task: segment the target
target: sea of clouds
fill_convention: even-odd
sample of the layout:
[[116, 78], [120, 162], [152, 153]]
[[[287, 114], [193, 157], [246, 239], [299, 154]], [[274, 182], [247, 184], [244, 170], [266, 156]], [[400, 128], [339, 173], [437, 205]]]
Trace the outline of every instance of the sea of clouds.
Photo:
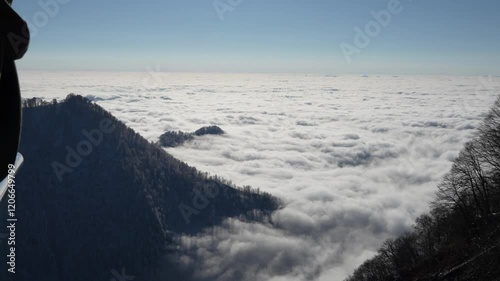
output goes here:
[[499, 77], [391, 76], [356, 76], [265, 74], [212, 74], [53, 72], [21, 72], [20, 77], [24, 97], [63, 98], [70, 93], [80, 94], [96, 102], [149, 140], [156, 141], [163, 132], [171, 130], [190, 132], [207, 125], [218, 125], [228, 133], [223, 136], [203, 136], [176, 148], [166, 149], [174, 156], [203, 171], [222, 176], [240, 186], [250, 185], [284, 199], [285, 207], [272, 216], [273, 223], [251, 224], [232, 218], [196, 237], [178, 237], [179, 247], [175, 258], [180, 266], [190, 270], [197, 280], [342, 280], [366, 259], [370, 258], [385, 239], [397, 236], [411, 228], [416, 217], [428, 210], [428, 205], [433, 199], [437, 184], [465, 142], [470, 139], [499, 92]]

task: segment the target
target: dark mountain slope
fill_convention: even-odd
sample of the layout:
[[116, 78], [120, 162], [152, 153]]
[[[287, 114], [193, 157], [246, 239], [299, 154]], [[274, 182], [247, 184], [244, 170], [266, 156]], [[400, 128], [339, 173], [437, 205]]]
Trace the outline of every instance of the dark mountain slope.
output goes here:
[[[269, 195], [232, 188], [217, 178], [210, 178], [169, 155], [158, 146], [150, 143], [98, 106], [79, 96], [70, 95], [64, 102], [25, 108], [22, 144], [20, 150], [27, 159], [17, 178], [17, 265], [16, 280], [86, 281], [93, 280], [109, 280], [113, 279], [112, 270], [120, 272], [123, 267], [129, 275], [140, 276], [144, 268], [153, 266], [170, 242], [170, 233], [195, 233], [206, 227], [219, 223], [224, 217], [239, 216], [252, 220], [261, 218], [278, 208], [278, 201]], [[4, 244], [0, 244], [2, 253], [6, 252]]]
[[413, 281], [431, 280], [436, 281], [467, 281], [471, 280], [486, 281], [500, 281], [500, 96], [485, 118], [475, 138], [467, 143], [453, 163], [451, 170], [446, 174], [438, 187], [437, 198], [432, 204], [431, 212], [418, 217], [413, 230], [400, 237], [386, 241], [379, 250], [377, 255], [360, 266], [346, 281]]

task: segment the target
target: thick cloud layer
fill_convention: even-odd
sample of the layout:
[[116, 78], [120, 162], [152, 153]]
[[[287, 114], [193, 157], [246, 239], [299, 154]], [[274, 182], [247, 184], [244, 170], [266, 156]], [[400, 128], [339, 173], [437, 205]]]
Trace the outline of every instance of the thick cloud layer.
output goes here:
[[190, 132], [207, 125], [218, 125], [228, 133], [224, 136], [203, 136], [176, 148], [168, 149], [169, 153], [202, 170], [228, 178], [238, 185], [252, 185], [284, 199], [286, 206], [275, 214], [268, 224], [250, 224], [231, 218], [222, 225], [196, 237], [179, 237], [178, 254], [172, 258], [193, 272], [196, 280], [341, 280], [367, 258], [371, 257], [386, 238], [398, 235], [410, 228], [417, 216], [427, 210], [441, 176], [451, 167], [450, 162], [458, 153], [464, 142], [470, 138], [498, 93], [498, 78], [405, 76], [393, 77], [274, 75], [96, 73], [21, 73], [22, 85], [25, 95], [49, 98], [61, 98], [72, 92], [92, 99], [151, 141], [155, 141], [166, 130], [179, 130]]

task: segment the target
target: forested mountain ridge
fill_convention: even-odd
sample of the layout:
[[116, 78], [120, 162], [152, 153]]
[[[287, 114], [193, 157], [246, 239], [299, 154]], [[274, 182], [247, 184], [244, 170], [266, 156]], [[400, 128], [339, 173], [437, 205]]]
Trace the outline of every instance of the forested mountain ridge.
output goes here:
[[[279, 207], [279, 201], [270, 195], [246, 188], [242, 189], [232, 188], [222, 179], [202, 173], [169, 155], [158, 145], [150, 143], [97, 105], [80, 96], [70, 95], [62, 102], [45, 103], [39, 100], [25, 101], [23, 131], [20, 152], [25, 156], [26, 162], [17, 176], [16, 187], [17, 209], [17, 261], [19, 265], [15, 280], [88, 281], [109, 280], [113, 278], [111, 271], [126, 268], [128, 274], [141, 275], [144, 268], [153, 266], [162, 255], [172, 233], [183, 233], [194, 234], [206, 227], [219, 223], [226, 217], [239, 216], [244, 219], [253, 220], [264, 218]], [[6, 246], [3, 242], [0, 246], [3, 253]], [[0, 261], [5, 264], [3, 254]]]
[[485, 118], [475, 138], [468, 142], [454, 161], [451, 169], [444, 177], [438, 188], [436, 199], [431, 205], [431, 213], [422, 215], [417, 219], [413, 230], [396, 239], [387, 240], [379, 250], [377, 255], [360, 266], [346, 281], [392, 281], [396, 280], [407, 281], [417, 280], [456, 281], [466, 280], [491, 281], [500, 280], [500, 96]]
[[159, 137], [158, 144], [164, 147], [175, 147], [183, 144], [184, 142], [192, 140], [197, 136], [210, 135], [222, 135], [226, 133], [223, 130], [217, 126], [207, 126], [199, 129], [192, 133], [185, 133], [181, 131], [170, 131], [166, 132]]

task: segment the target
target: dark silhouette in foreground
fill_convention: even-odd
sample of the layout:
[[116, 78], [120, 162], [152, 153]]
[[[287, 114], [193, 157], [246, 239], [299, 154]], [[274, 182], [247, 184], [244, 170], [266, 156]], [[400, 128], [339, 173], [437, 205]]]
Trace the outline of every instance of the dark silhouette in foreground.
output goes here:
[[15, 61], [22, 58], [27, 50], [30, 38], [27, 23], [10, 7], [11, 1], [0, 0], [0, 17], [1, 21], [0, 28], [0, 130], [2, 138], [2, 146], [0, 150], [0, 180], [4, 179], [7, 175], [9, 164], [14, 164], [18, 150], [21, 125], [21, 97]]
[[433, 280], [439, 281], [456, 280], [486, 280], [491, 281], [500, 280], [500, 96], [482, 123], [476, 137], [467, 143], [453, 163], [451, 170], [446, 174], [438, 188], [437, 197], [433, 203], [430, 213], [422, 215], [417, 219], [413, 230], [396, 239], [387, 240], [379, 250], [377, 255], [360, 266], [346, 281]]

